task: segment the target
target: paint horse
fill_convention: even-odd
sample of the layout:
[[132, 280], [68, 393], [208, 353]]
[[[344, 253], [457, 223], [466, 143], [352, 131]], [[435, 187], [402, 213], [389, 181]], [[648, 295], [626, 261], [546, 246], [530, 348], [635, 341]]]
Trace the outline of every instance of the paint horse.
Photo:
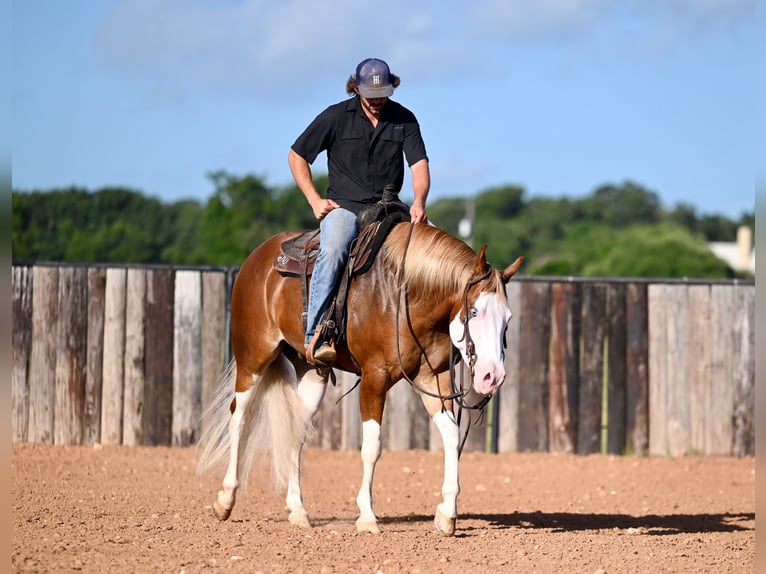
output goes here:
[[[368, 272], [353, 278], [348, 288], [345, 338], [338, 343], [335, 368], [359, 374], [359, 404], [362, 421], [362, 446], [363, 476], [357, 498], [359, 513], [356, 530], [379, 533], [372, 497], [373, 472], [381, 453], [381, 424], [387, 391], [402, 378], [410, 381], [442, 436], [444, 451], [443, 501], [437, 505], [434, 523], [438, 530], [447, 536], [455, 533], [459, 489], [458, 469], [460, 430], [452, 405], [455, 400], [450, 378], [453, 345], [468, 368], [474, 391], [485, 397], [496, 392], [505, 379], [504, 359], [505, 333], [511, 314], [504, 286], [524, 262], [521, 257], [501, 272], [487, 264], [484, 247], [477, 253], [456, 237], [429, 225], [403, 222], [393, 227]], [[285, 489], [290, 523], [304, 527], [311, 526], [302, 498], [300, 476], [302, 447], [327, 385], [330, 369], [315, 368], [306, 362], [301, 314], [302, 298], [300, 278], [280, 275], [273, 266], [282, 242], [295, 237], [301, 232], [285, 232], [270, 238], [252, 252], [241, 267], [233, 287], [231, 303], [231, 343], [234, 356], [203, 419], [199, 465], [200, 472], [228, 460], [222, 487], [213, 506], [217, 519], [226, 520], [234, 508], [236, 491], [245, 480], [257, 453], [270, 449], [274, 487]]]

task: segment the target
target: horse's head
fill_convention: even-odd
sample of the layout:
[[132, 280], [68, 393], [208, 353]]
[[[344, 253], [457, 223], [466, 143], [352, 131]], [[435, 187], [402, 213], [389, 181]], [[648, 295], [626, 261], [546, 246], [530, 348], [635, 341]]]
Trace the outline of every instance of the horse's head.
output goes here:
[[518, 257], [514, 262], [501, 272], [489, 266], [486, 260], [486, 245], [480, 249], [475, 258], [473, 275], [467, 284], [461, 300], [457, 304], [449, 326], [451, 340], [470, 369], [474, 390], [481, 395], [491, 395], [500, 387], [506, 376], [504, 364], [505, 335], [512, 313], [507, 300], [505, 285], [516, 272], [524, 261], [524, 257]]

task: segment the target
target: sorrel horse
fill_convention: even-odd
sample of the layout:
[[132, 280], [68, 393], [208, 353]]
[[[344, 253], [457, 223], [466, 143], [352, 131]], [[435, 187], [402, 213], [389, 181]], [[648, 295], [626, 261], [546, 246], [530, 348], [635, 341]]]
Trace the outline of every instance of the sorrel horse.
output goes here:
[[[454, 413], [449, 371], [452, 344], [468, 366], [476, 393], [485, 396], [493, 394], [504, 381], [504, 334], [511, 315], [504, 286], [522, 264], [522, 257], [500, 272], [486, 262], [485, 246], [477, 253], [460, 240], [430, 225], [403, 223], [394, 226], [368, 272], [354, 278], [348, 289], [348, 309], [345, 341], [339, 342], [335, 368], [360, 374], [359, 403], [362, 421], [362, 447], [363, 476], [357, 500], [360, 513], [356, 523], [357, 531], [379, 532], [372, 502], [373, 471], [381, 453], [381, 424], [387, 390], [403, 377], [412, 383], [440, 432], [444, 447], [443, 501], [436, 507], [435, 527], [447, 536], [455, 533], [460, 429]], [[255, 454], [270, 447], [273, 478], [277, 487], [286, 487], [290, 522], [303, 527], [311, 526], [302, 498], [300, 483], [301, 450], [327, 386], [329, 370], [310, 366], [305, 359], [300, 278], [281, 275], [272, 267], [283, 241], [297, 236], [298, 232], [285, 232], [269, 239], [254, 250], [242, 266], [233, 287], [230, 312], [233, 358], [203, 419], [199, 465], [201, 471], [228, 458], [228, 466], [213, 509], [219, 520], [227, 520], [234, 506], [237, 488], [244, 483]]]

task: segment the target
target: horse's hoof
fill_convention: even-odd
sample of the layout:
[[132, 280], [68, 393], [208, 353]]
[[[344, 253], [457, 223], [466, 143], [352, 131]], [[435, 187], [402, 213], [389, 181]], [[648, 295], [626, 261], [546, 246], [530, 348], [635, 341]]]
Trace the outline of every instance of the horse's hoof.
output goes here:
[[358, 532], [368, 532], [374, 534], [379, 534], [380, 532], [377, 522], [373, 521], [363, 521], [361, 518], [356, 520], [356, 527]]
[[289, 522], [294, 525], [303, 528], [311, 528], [312, 526], [308, 517], [305, 511], [299, 511], [295, 510], [290, 512], [289, 517]]
[[216, 500], [213, 505], [213, 510], [216, 517], [219, 521], [223, 521], [227, 520], [230, 516], [232, 510], [231, 508], [227, 509], [223, 508]]
[[437, 509], [434, 521], [435, 526], [438, 531], [442, 534], [448, 536], [453, 536], [455, 532], [456, 522], [456, 517], [448, 517], [444, 515], [441, 511]]

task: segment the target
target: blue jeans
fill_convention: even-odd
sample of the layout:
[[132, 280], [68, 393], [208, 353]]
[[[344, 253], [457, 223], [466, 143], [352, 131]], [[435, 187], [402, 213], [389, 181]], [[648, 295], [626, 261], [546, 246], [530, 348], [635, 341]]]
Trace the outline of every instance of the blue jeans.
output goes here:
[[350, 245], [358, 233], [356, 219], [356, 215], [352, 212], [343, 208], [335, 208], [322, 219], [320, 226], [320, 249], [311, 278], [307, 314], [307, 326], [304, 345], [308, 346], [315, 333], [318, 322], [329, 306], [340, 276], [347, 261]]

